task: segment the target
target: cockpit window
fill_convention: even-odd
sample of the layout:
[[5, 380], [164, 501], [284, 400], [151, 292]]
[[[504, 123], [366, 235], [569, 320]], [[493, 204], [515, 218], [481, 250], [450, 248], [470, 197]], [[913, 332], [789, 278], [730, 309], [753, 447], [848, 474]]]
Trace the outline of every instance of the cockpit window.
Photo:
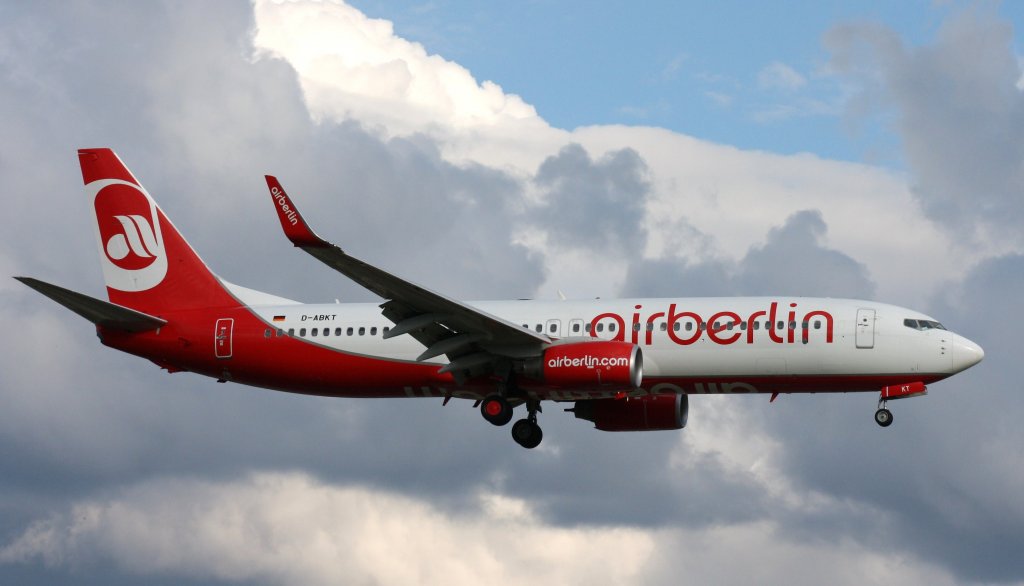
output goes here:
[[922, 331], [932, 329], [946, 330], [946, 328], [939, 322], [928, 320], [906, 319], [904, 321], [905, 326], [913, 329]]

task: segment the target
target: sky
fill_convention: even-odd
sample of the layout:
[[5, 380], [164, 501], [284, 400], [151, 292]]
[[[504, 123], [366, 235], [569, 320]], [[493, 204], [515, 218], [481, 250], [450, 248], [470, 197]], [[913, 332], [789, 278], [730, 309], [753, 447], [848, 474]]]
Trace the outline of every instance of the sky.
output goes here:
[[544, 444], [523, 451], [463, 402], [326, 399], [275, 393], [174, 373], [98, 345], [92, 326], [13, 280], [0, 281], [0, 319], [9, 333], [0, 356], [0, 582], [97, 584], [594, 583], [762, 582], [860, 584], [1024, 583], [1023, 393], [1017, 371], [1024, 278], [1024, 14], [1015, 3], [908, 2], [866, 11], [857, 3], [796, 3], [772, 10], [735, 3], [608, 4], [539, 2], [491, 6], [465, 2], [0, 2], [0, 166], [7, 223], [0, 235], [0, 275], [28, 275], [101, 297], [103, 286], [75, 149], [112, 146], [212, 268], [230, 282], [305, 302], [372, 300], [372, 296], [287, 244], [266, 199], [263, 174], [276, 174], [321, 233], [362, 258], [436, 290], [464, 299], [775, 294], [871, 298], [921, 310], [986, 348], [984, 363], [930, 389], [928, 397], [891, 405], [896, 423], [883, 431], [873, 423], [874, 395], [693, 397], [687, 429], [676, 432], [605, 434], [552, 408], [543, 413]]

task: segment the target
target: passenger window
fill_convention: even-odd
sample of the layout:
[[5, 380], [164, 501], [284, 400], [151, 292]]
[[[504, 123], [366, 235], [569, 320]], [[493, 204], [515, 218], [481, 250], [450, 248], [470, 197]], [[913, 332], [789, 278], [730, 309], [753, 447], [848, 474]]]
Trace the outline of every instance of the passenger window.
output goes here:
[[707, 324], [703, 322], [701, 324], [700, 322], [699, 328], [701, 331], [705, 331], [707, 328]]
[[541, 324], [536, 324], [535, 328], [536, 332], [541, 333], [543, 332], [543, 329]]
[[338, 327], [340, 328], [336, 328], [335, 331], [334, 335], [340, 337], [342, 334], [342, 328]]
[[299, 331], [299, 336], [301, 337], [305, 337], [306, 335], [306, 330], [305, 328], [301, 328]]
[[641, 329], [641, 324], [639, 323], [635, 323], [633, 326], [633, 330], [639, 332]]
[[276, 332], [276, 336], [279, 337], [280, 337], [284, 334], [283, 329], [277, 329]]
[[377, 333], [377, 327], [371, 327], [370, 331], [370, 335], [375, 336]]
[[660, 331], [664, 332], [667, 331], [667, 322], [661, 322], [660, 325]]
[[553, 323], [549, 325], [549, 333], [555, 333], [557, 330], [557, 324]]
[[730, 331], [731, 331], [734, 329], [735, 323], [733, 322], [728, 322], [726, 329]]
[[387, 333], [390, 331], [390, 327], [387, 327], [387, 326], [383, 328], [382, 333], [386, 334]]
[[584, 327], [586, 333], [587, 331], [587, 333], [591, 332], [592, 324], [590, 323], [586, 323]]
[[316, 337], [318, 334], [318, 328], [313, 328], [311, 331], [311, 335], [312, 337]]
[[816, 320], [814, 323], [814, 329], [820, 329], [821, 327], [821, 322], [820, 320]]
[[294, 336], [294, 328], [289, 328], [288, 331], [288, 335], [290, 336]]
[[777, 322], [777, 329], [780, 330], [784, 329], [785, 327], [785, 322], [781, 321]]
[[578, 323], [574, 323], [572, 326], [572, 332], [574, 333], [578, 333], [580, 330], [580, 324]]
[[609, 330], [610, 332], [614, 332], [616, 329], [616, 325], [615, 323], [611, 323], [610, 325], [609, 323]]
[[270, 329], [266, 329], [265, 332], [265, 338], [270, 338], [272, 333]]
[[759, 326], [760, 322], [756, 321], [755, 321], [752, 323], [754, 331], [755, 330], [759, 330], [760, 328]]
[[803, 322], [801, 327], [805, 330], [809, 328], [809, 322], [805, 321]]
[[358, 332], [359, 336], [361, 336], [365, 335], [366, 329], [365, 327], [359, 327]]
[[604, 324], [600, 323], [598, 323], [596, 327], [596, 330], [598, 333], [603, 332]]
[[[673, 324], [673, 330], [677, 332], [681, 330], [681, 325], [678, 321]], [[687, 330], [692, 329], [692, 325], [689, 323], [687, 323]]]
[[346, 335], [348, 336], [352, 336], [354, 332], [354, 330], [352, 327], [348, 327], [346, 331]]
[[796, 322], [794, 321], [790, 321], [789, 324], [789, 329], [794, 330], [796, 329]]
[[745, 322], [741, 322], [740, 324], [740, 328], [743, 332], [744, 331], [747, 329], [747, 323]]

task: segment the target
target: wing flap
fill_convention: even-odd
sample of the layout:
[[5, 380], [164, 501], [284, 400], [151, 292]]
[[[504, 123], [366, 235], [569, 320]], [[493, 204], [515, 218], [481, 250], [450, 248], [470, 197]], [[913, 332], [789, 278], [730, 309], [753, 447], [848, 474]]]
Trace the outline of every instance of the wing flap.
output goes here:
[[166, 320], [102, 300], [29, 277], [13, 277], [17, 280], [95, 324], [108, 328], [137, 333], [156, 329], [166, 324]]

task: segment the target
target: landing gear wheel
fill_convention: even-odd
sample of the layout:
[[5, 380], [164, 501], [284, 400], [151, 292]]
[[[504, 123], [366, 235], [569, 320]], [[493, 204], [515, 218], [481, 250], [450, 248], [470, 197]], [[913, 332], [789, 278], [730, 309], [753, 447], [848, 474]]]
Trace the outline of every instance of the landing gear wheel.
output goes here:
[[891, 412], [887, 409], [883, 408], [879, 408], [876, 412], [874, 417], [877, 424], [882, 427], [887, 427], [891, 425], [893, 421], [893, 417]]
[[538, 446], [541, 442], [543, 438], [543, 433], [539, 425], [529, 419], [521, 419], [514, 424], [512, 428], [512, 438], [521, 446], [528, 449], [532, 449]]
[[496, 426], [503, 426], [509, 423], [513, 416], [513, 408], [504, 397], [497, 395], [490, 395], [481, 402], [480, 409], [484, 419]]

